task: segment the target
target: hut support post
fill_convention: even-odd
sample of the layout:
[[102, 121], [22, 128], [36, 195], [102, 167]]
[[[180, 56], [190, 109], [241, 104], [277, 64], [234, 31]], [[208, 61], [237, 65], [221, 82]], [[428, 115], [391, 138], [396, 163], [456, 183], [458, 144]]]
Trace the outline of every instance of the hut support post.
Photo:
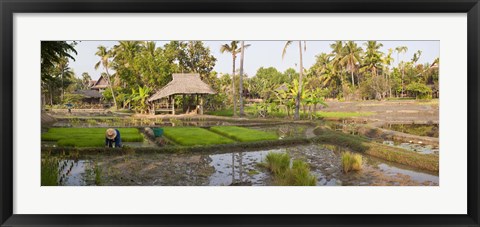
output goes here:
[[155, 115], [156, 111], [155, 113], [155, 101], [153, 101], [152, 104], [152, 108], [153, 110], [152, 115]]
[[175, 101], [175, 97], [173, 94], [171, 99], [172, 111], [172, 115], [175, 115], [175, 105], [174, 107]]
[[204, 100], [203, 95], [200, 95], [200, 112], [199, 110], [200, 115], [203, 115], [203, 104]]

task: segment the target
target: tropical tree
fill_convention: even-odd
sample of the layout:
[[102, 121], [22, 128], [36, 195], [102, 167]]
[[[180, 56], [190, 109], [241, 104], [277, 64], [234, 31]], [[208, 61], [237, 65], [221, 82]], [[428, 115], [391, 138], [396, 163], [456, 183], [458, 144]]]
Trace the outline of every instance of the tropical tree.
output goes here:
[[59, 73], [61, 77], [61, 87], [60, 85], [61, 91], [61, 100], [63, 103], [64, 99], [65, 91], [65, 87], [66, 87], [64, 82], [65, 78], [71, 78], [75, 75], [74, 74], [72, 70], [69, 66], [69, 61], [67, 57], [64, 57], [60, 59], [56, 66]]
[[240, 112], [240, 116], [244, 116], [243, 96], [243, 74], [244, 60], [245, 46], [246, 48], [244, 41], [241, 41], [241, 54], [240, 63], [239, 88], [239, 100]]
[[76, 42], [58, 41], [41, 41], [41, 70], [42, 82], [52, 77], [51, 71], [61, 60], [65, 58], [70, 59], [75, 61], [75, 59], [72, 55], [72, 53], [77, 54], [77, 52], [75, 49]]
[[82, 72], [82, 81], [83, 89], [88, 89], [89, 84], [92, 79], [90, 75], [89, 76], [88, 72], [84, 72], [83, 74]]
[[242, 50], [238, 46], [239, 41], [231, 41], [230, 45], [228, 44], [221, 45], [220, 50], [221, 54], [226, 52], [231, 54], [232, 56], [232, 94], [233, 112], [233, 116], [236, 117], [237, 116], [236, 107], [235, 87], [235, 72], [236, 70], [235, 65], [237, 54], [241, 52]]
[[383, 96], [385, 87], [379, 83], [378, 72], [382, 67], [382, 57], [383, 53], [379, 49], [384, 45], [375, 41], [368, 41], [363, 44], [367, 47], [365, 53], [363, 60], [363, 65], [360, 69], [361, 71], [366, 72], [371, 75], [373, 84], [372, 84], [371, 88], [374, 90], [376, 99], [381, 99]]
[[[303, 66], [303, 51], [306, 51], [306, 42], [304, 41], [303, 40], [304, 46], [302, 50], [302, 41], [298, 41], [299, 51], [299, 72], [298, 89], [295, 102], [295, 110], [294, 117], [295, 121], [300, 119], [300, 115], [299, 111], [300, 109], [301, 97], [303, 82], [303, 75], [304, 71]], [[282, 59], [285, 56], [287, 48], [291, 45], [293, 41], [287, 41], [283, 49], [282, 54]]]
[[112, 98], [114, 102], [114, 106], [116, 110], [117, 108], [117, 104], [114, 92], [110, 74], [108, 70], [110, 67], [110, 58], [112, 58], [112, 54], [111, 51], [107, 50], [107, 48], [101, 45], [97, 47], [97, 51], [95, 54], [100, 57], [100, 60], [96, 63], [94, 67], [97, 71], [101, 64], [105, 70], [107, 83], [108, 83], [111, 91]]
[[399, 46], [395, 48], [395, 49], [397, 53], [397, 59], [398, 63], [397, 66], [400, 67], [401, 65], [401, 70], [402, 74], [401, 79], [401, 95], [403, 98], [404, 92], [404, 64], [401, 64], [399, 56], [399, 54], [403, 53], [402, 57], [408, 50], [408, 47], [406, 46]]
[[393, 60], [392, 56], [391, 56], [393, 52], [393, 49], [390, 48], [388, 51], [388, 54], [382, 59], [384, 68], [383, 68], [382, 72], [383, 71], [386, 77], [387, 82], [389, 91], [389, 95], [391, 98], [392, 94], [392, 88], [390, 78], [390, 66]]
[[358, 47], [356, 43], [353, 41], [348, 41], [345, 46], [344, 48], [345, 48], [344, 56], [341, 60], [340, 63], [347, 66], [347, 70], [350, 71], [351, 75], [352, 82], [352, 86], [355, 87], [354, 72], [355, 72], [357, 68], [357, 64], [360, 64], [362, 51], [363, 51], [361, 47]]

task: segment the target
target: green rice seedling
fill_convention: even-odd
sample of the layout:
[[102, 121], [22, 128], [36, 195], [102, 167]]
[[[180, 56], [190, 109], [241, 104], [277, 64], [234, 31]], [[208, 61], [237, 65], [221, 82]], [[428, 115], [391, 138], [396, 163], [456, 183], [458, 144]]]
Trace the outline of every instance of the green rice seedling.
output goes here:
[[[58, 145], [63, 147], [67, 146], [80, 147], [101, 147], [105, 145], [105, 134], [106, 128], [50, 128], [48, 132], [41, 135], [42, 141], [57, 141]], [[142, 142], [144, 139], [142, 135], [137, 128], [121, 128], [119, 129], [121, 136], [123, 142]]]
[[202, 128], [192, 127], [164, 127], [164, 136], [176, 143], [182, 145], [187, 146], [204, 145], [221, 144], [225, 144], [234, 143], [234, 141], [226, 137], [217, 134]]
[[276, 175], [284, 175], [285, 171], [289, 168], [290, 164], [290, 158], [289, 154], [285, 153], [277, 153], [271, 152], [269, 153], [268, 153], [265, 160], [266, 160], [266, 166], [270, 171]]
[[285, 185], [302, 186], [315, 186], [317, 182], [316, 177], [312, 174], [310, 173], [310, 169], [309, 164], [301, 160], [294, 160], [292, 164], [292, 168], [287, 171], [286, 174], [285, 178], [287, 179], [287, 184]]
[[101, 167], [100, 167], [97, 165], [96, 164], [94, 169], [95, 177], [95, 185], [100, 186], [102, 183], [101, 179], [102, 171]]
[[359, 154], [354, 154], [351, 152], [344, 152], [342, 155], [342, 160], [341, 158], [343, 170], [346, 174], [347, 173], [351, 171], [358, 171], [362, 169], [362, 156]]
[[290, 168], [290, 156], [286, 153], [274, 153], [272, 152], [268, 154], [267, 153], [265, 166], [273, 173], [274, 177], [274, 181], [276, 185], [289, 186], [315, 186], [317, 182], [316, 177], [312, 174], [311, 174], [309, 165], [305, 162], [300, 160], [292, 160], [292, 165]]
[[47, 157], [41, 160], [41, 185], [44, 186], [57, 186], [59, 181], [58, 182], [59, 172], [59, 162], [57, 158], [51, 157]]
[[210, 130], [219, 134], [223, 135], [241, 142], [250, 142], [266, 140], [277, 140], [278, 136], [274, 133], [257, 130], [242, 127], [234, 126], [214, 126], [210, 128]]

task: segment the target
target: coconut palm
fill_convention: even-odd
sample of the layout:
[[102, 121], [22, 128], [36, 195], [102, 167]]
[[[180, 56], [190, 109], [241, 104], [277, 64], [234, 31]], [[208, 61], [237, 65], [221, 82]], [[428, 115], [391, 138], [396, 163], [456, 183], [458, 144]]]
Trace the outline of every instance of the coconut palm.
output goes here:
[[65, 77], [69, 78], [73, 77], [74, 73], [73, 72], [69, 66], [69, 61], [67, 57], [62, 57], [64, 58], [60, 58], [56, 66], [59, 72], [60, 72], [61, 80], [61, 99], [62, 103], [64, 99], [64, 79]]
[[372, 81], [374, 82], [373, 87], [375, 91], [376, 99], [382, 99], [386, 93], [385, 86], [381, 86], [379, 83], [378, 72], [382, 67], [383, 58], [382, 60], [383, 53], [379, 49], [384, 45], [375, 41], [368, 41], [364, 44], [366, 47], [366, 51], [363, 60], [363, 65], [360, 69], [361, 72], [367, 72], [372, 77]]
[[[298, 86], [295, 103], [295, 110], [294, 117], [295, 121], [300, 119], [300, 115], [299, 111], [300, 107], [302, 90], [303, 82], [303, 75], [304, 71], [303, 66], [303, 51], [306, 51], [306, 42], [304, 41], [303, 40], [304, 46], [302, 50], [302, 41], [298, 41], [299, 51], [299, 79]], [[287, 41], [283, 49], [282, 54], [282, 58], [284, 58], [287, 48], [294, 42], [292, 41]]]
[[94, 66], [96, 70], [97, 69], [102, 65], [105, 70], [107, 82], [109, 85], [111, 91], [115, 109], [117, 109], [117, 104], [115, 96], [113, 89], [113, 86], [111, 82], [110, 74], [108, 70], [110, 66], [110, 59], [112, 54], [111, 51], [107, 50], [107, 48], [101, 45], [97, 47], [97, 51], [95, 54], [100, 57], [99, 63], [98, 61]]
[[89, 84], [92, 79], [90, 75], [86, 72], [82, 73], [82, 83], [84, 87], [84, 89], [88, 89]]
[[245, 45], [244, 41], [241, 41], [241, 51], [240, 66], [239, 85], [239, 100], [240, 112], [240, 116], [244, 116], [243, 96], [243, 72], [244, 60], [244, 56], [245, 48], [249, 47], [251, 45], [249, 44]]
[[238, 45], [239, 41], [231, 41], [230, 45], [227, 44], [221, 45], [220, 50], [221, 53], [225, 53], [226, 52], [231, 53], [232, 57], [232, 65], [233, 63], [232, 70], [232, 94], [233, 112], [233, 116], [235, 117], [237, 116], [236, 107], [235, 88], [235, 72], [236, 70], [235, 65], [237, 54], [241, 52], [241, 48], [238, 47]]
[[401, 64], [402, 77], [401, 78], [402, 90], [401, 95], [403, 98], [404, 92], [404, 66], [400, 62], [399, 54], [403, 53], [402, 57], [408, 51], [408, 47], [406, 46], [398, 46], [400, 47], [396, 47], [395, 49], [397, 53], [397, 59], [399, 68]]
[[387, 81], [389, 89], [389, 95], [391, 98], [392, 92], [392, 91], [390, 79], [390, 66], [393, 60], [393, 59], [391, 56], [393, 52], [393, 49], [390, 48], [388, 51], [388, 53], [383, 59], [383, 63], [384, 67], [383, 71], [386, 76]]
[[344, 48], [345, 48], [344, 56], [341, 60], [340, 63], [347, 66], [347, 70], [350, 71], [351, 75], [352, 82], [352, 86], [355, 87], [354, 72], [355, 72], [357, 68], [357, 64], [360, 64], [360, 60], [361, 60], [360, 56], [363, 51], [361, 47], [358, 47], [356, 43], [353, 41], [348, 41], [345, 46]]

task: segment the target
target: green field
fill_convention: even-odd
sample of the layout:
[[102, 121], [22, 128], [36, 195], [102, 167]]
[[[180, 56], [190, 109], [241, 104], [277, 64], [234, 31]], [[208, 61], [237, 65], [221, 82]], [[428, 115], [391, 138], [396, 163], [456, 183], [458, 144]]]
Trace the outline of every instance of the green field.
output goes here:
[[217, 133], [242, 142], [248, 142], [268, 140], [274, 140], [278, 139], [278, 137], [275, 133], [271, 133], [242, 127], [232, 126], [215, 126], [210, 128], [210, 130]]
[[[58, 146], [81, 147], [100, 147], [105, 146], [105, 132], [107, 128], [50, 128], [48, 132], [41, 135], [42, 141], [56, 141]], [[144, 138], [137, 128], [118, 128], [121, 136], [122, 142], [142, 142]]]
[[192, 127], [164, 127], [164, 136], [171, 140], [180, 145], [188, 146], [201, 145], [226, 144], [230, 143], [234, 143], [235, 141], [202, 128]]

